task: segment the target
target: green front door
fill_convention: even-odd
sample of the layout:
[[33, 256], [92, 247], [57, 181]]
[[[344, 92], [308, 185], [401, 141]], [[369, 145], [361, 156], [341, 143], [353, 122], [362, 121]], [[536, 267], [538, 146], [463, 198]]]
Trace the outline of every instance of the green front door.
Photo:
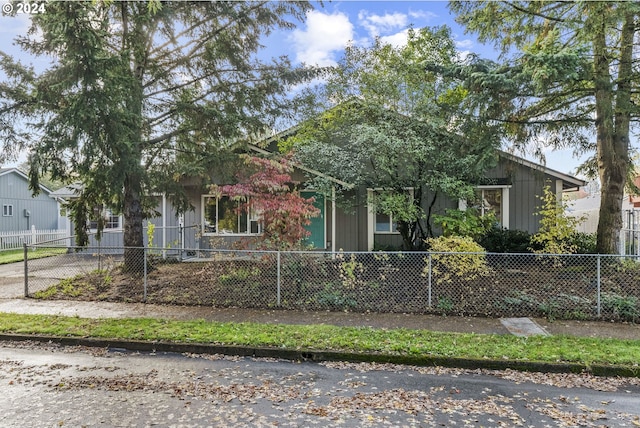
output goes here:
[[310, 224], [304, 228], [312, 233], [305, 241], [305, 243], [319, 249], [325, 249], [325, 199], [323, 194], [311, 191], [301, 191], [301, 196], [306, 199], [313, 197], [315, 198], [314, 206], [320, 210], [320, 215], [316, 217], [311, 218], [311, 224]]

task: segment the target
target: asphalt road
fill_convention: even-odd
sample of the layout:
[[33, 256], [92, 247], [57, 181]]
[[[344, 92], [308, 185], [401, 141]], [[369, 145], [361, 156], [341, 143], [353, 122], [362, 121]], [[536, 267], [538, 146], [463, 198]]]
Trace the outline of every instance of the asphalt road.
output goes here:
[[143, 354], [121, 351], [10, 342], [0, 343], [0, 384], [3, 392], [0, 401], [0, 427], [145, 427], [149, 426], [170, 427], [282, 427], [337, 426], [356, 427], [376, 426], [415, 427], [447, 426], [484, 427], [563, 427], [586, 426], [629, 427], [640, 426], [640, 379], [595, 378], [585, 375], [551, 374], [483, 371], [362, 364], [295, 362], [218, 356], [202, 356], [171, 354]]

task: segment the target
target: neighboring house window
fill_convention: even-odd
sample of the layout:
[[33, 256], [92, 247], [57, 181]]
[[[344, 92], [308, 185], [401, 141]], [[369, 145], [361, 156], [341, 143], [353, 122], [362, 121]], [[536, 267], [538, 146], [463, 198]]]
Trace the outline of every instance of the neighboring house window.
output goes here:
[[3, 205], [3, 216], [5, 217], [9, 217], [13, 216], [13, 205]]
[[222, 196], [218, 197], [211, 195], [205, 195], [202, 197], [203, 215], [203, 234], [208, 235], [215, 235], [260, 234], [262, 231], [256, 215], [253, 213], [239, 212], [239, 206], [240, 202], [233, 200], [227, 196]]
[[[121, 216], [114, 214], [111, 210], [107, 209], [103, 210], [101, 214], [104, 219], [104, 230], [111, 229], [121, 229]], [[98, 220], [90, 220], [89, 225], [90, 229], [98, 229]], [[100, 215], [100, 211], [98, 210], [96, 215]]]

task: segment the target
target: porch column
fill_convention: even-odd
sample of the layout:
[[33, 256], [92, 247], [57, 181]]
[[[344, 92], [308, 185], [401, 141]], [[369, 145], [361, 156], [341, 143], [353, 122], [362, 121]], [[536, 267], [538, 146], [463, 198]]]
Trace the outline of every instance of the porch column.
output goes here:
[[559, 179], [555, 181], [555, 190], [557, 203], [559, 206], [562, 202], [563, 190], [563, 181]]
[[509, 229], [509, 222], [510, 214], [509, 207], [510, 203], [509, 198], [509, 186], [502, 189], [502, 226], [502, 227], [508, 229]]
[[166, 260], [166, 232], [167, 224], [166, 220], [167, 208], [167, 204], [166, 193], [163, 193], [162, 196], [162, 249], [163, 247], [162, 254], [162, 258]]
[[335, 186], [332, 186], [331, 201], [331, 211], [332, 215], [331, 220], [331, 249], [332, 253], [335, 253], [336, 243], [336, 199]]
[[368, 251], [372, 251], [374, 248], [374, 237], [375, 215], [375, 207], [373, 203], [373, 189], [367, 189], [367, 245]]

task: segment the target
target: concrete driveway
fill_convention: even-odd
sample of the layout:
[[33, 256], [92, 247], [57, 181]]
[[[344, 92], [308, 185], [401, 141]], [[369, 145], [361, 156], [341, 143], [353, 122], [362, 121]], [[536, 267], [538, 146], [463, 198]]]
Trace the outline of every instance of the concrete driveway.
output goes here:
[[[63, 279], [90, 272], [114, 261], [112, 258], [103, 257], [99, 258], [91, 254], [78, 254], [72, 253], [32, 260], [28, 261], [28, 270], [29, 274], [28, 289], [29, 295], [58, 282]], [[23, 297], [25, 292], [24, 275], [25, 266], [23, 261], [15, 263], [0, 265], [0, 298], [10, 298]]]

